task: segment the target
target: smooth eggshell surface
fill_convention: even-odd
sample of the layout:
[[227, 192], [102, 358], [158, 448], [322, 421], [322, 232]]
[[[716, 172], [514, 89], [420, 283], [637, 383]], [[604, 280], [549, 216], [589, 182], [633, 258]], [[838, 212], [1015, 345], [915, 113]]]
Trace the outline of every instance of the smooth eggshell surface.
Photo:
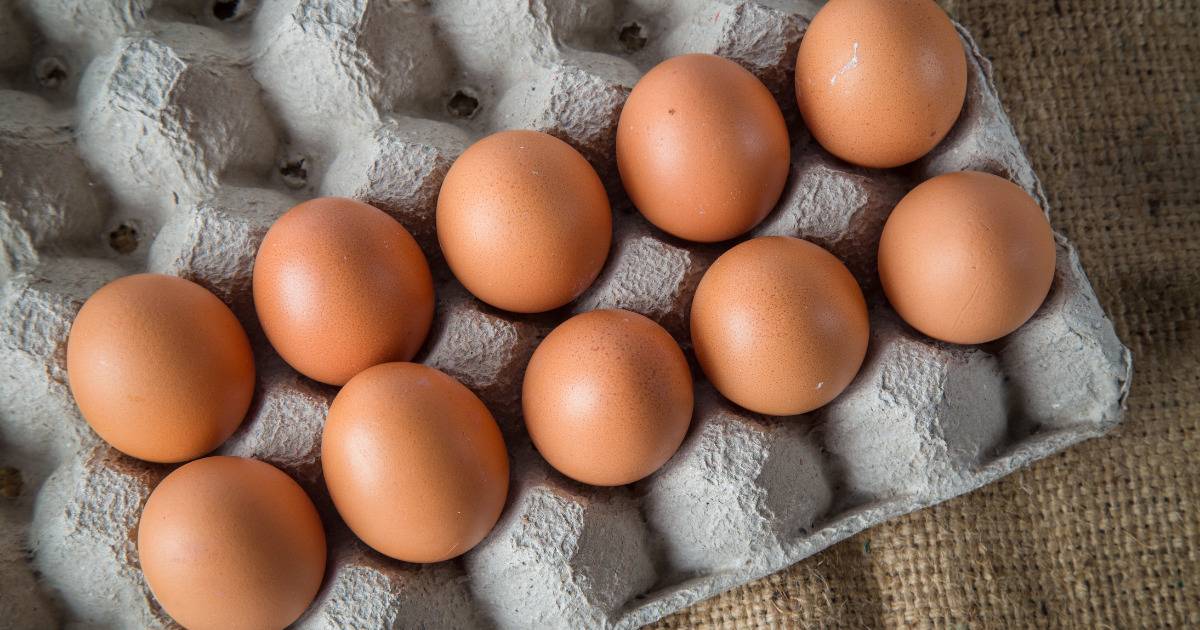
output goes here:
[[965, 98], [967, 74], [965, 49], [949, 17], [931, 0], [831, 0], [816, 14], [801, 43], [796, 64], [795, 84], [798, 107], [813, 137], [831, 153], [847, 161], [867, 167], [895, 167], [921, 158], [943, 139], [959, 117]]
[[774, 415], [791, 415], [809, 412], [832, 401], [855, 377], [865, 356], [869, 335], [867, 307], [860, 287], [843, 263], [826, 250], [807, 241], [789, 237], [762, 237], [739, 244], [718, 258], [702, 278], [694, 298], [691, 313], [691, 332], [696, 356], [706, 376], [725, 397], [753, 412]]
[[192, 630], [257, 630], [286, 627], [298, 618], [312, 602], [322, 582], [327, 555], [325, 534], [317, 511], [306, 493], [286, 474], [268, 464], [252, 459], [219, 456], [201, 459], [182, 466], [163, 479], [148, 498], [140, 520], [137, 544], [141, 567], [154, 597], [177, 622]]
[[732, 61], [707, 54], [689, 54], [668, 59], [653, 68], [636, 84], [624, 106], [617, 128], [616, 157], [623, 185], [638, 210], [656, 227], [681, 238], [702, 242], [724, 241], [749, 231], [769, 214], [781, 195], [789, 171], [790, 149], [787, 127], [779, 107], [766, 87], [751, 73]]
[[929, 336], [952, 343], [971, 344], [987, 342], [1008, 335], [1030, 318], [1045, 299], [1053, 280], [1056, 254], [1052, 230], [1041, 208], [1029, 194], [1008, 180], [981, 172], [957, 172], [943, 175], [922, 183], [901, 200], [887, 220], [879, 246], [878, 266], [881, 284], [891, 304], [906, 322]]
[[223, 443], [242, 422], [254, 394], [255, 370], [251, 348], [243, 328], [228, 307], [204, 287], [178, 277], [155, 274], [140, 274], [120, 278], [101, 288], [87, 300], [74, 320], [67, 344], [67, 366], [70, 388], [83, 416], [100, 437], [119, 450], [134, 457], [153, 462], [181, 462], [201, 456]]
[[573, 479], [589, 484], [605, 486], [623, 485], [644, 478], [662, 466], [676, 452], [689, 427], [693, 406], [692, 379], [685, 356], [669, 333], [649, 318], [624, 310], [597, 310], [575, 316], [554, 329], [535, 351], [524, 376], [522, 400], [526, 426], [537, 449], [554, 468]]
[[300, 373], [327, 384], [342, 385], [358, 372], [379, 363], [408, 360], [416, 354], [430, 329], [434, 310], [434, 288], [427, 260], [412, 236], [397, 221], [375, 207], [351, 199], [328, 197], [302, 203], [281, 216], [267, 233], [258, 252], [253, 273], [253, 294], [256, 310], [267, 337], [279, 355]]
[[340, 515], [359, 538], [385, 555], [408, 562], [429, 563], [450, 559], [468, 551], [486, 536], [497, 521], [507, 498], [509, 465], [503, 437], [491, 413], [474, 393], [455, 379], [435, 369], [414, 363], [389, 363], [372, 367], [351, 379], [333, 401], [323, 433], [322, 464], [328, 489]]
[[612, 237], [612, 213], [602, 182], [587, 160], [567, 143], [541, 132], [522, 130], [496, 133], [473, 144], [452, 164], [440, 191], [436, 215], [438, 239], [447, 263], [458, 280], [476, 297], [496, 307], [520, 313], [542, 312], [563, 306], [585, 291], [598, 275], [608, 255]]

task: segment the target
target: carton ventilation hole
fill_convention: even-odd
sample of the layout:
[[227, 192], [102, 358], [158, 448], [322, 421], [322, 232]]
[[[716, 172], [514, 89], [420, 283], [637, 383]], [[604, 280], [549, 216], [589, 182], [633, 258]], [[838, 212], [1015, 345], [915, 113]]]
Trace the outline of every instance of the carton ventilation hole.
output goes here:
[[478, 109], [479, 105], [478, 99], [461, 90], [455, 92], [448, 102], [447, 106], [451, 114], [457, 117], [466, 119], [472, 117]]
[[139, 233], [137, 229], [134, 225], [128, 223], [124, 223], [119, 225], [112, 231], [108, 235], [108, 243], [113, 250], [120, 254], [129, 254], [135, 251], [138, 246]]
[[639, 22], [631, 22], [621, 27], [618, 36], [622, 46], [629, 53], [637, 52], [643, 48], [647, 42], [647, 38], [645, 29]]
[[217, 19], [222, 21], [229, 20], [237, 16], [240, 0], [217, 0], [212, 7], [213, 16]]

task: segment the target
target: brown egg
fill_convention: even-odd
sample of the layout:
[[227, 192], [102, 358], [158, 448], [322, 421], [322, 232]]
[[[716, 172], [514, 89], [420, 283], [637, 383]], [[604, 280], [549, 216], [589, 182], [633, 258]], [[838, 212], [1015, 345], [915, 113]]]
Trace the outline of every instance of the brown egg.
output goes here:
[[791, 415], [809, 412], [832, 401], [850, 384], [862, 364], [868, 344], [869, 328], [866, 303], [857, 282], [841, 261], [818, 245], [792, 237], [763, 237], [744, 242], [719, 257], [704, 275], [698, 287], [691, 310], [691, 333], [696, 356], [706, 376], [725, 397], [753, 412], [775, 415]]
[[815, 139], [829, 152], [849, 162], [865, 166], [885, 168], [903, 165], [924, 156], [946, 136], [961, 112], [966, 92], [967, 72], [964, 47], [949, 17], [931, 0], [831, 0], [816, 14], [801, 43], [796, 64], [795, 84], [797, 100], [802, 116]]
[[465, 553], [485, 537], [497, 521], [507, 498], [509, 467], [504, 440], [492, 415], [476, 395], [455, 379], [435, 369], [414, 363], [388, 363], [369, 368], [351, 379], [333, 401], [323, 433], [322, 464], [328, 489], [340, 515], [359, 538], [381, 553], [407, 562], [427, 563], [443, 561]]
[[952, 343], [971, 344], [987, 342], [1007, 335], [1028, 320], [1042, 303], [1051, 287], [1055, 268], [1055, 244], [1051, 227], [1036, 201], [1016, 185], [1003, 178], [977, 171], [945, 174], [924, 182], [901, 200], [888, 219], [881, 238], [878, 261], [881, 284], [891, 304], [906, 322], [929, 336]]
[[70, 388], [84, 418], [102, 439], [128, 455], [152, 462], [181, 462], [204, 455], [225, 441], [242, 422], [254, 394], [255, 372], [251, 348], [244, 330], [229, 308], [209, 291], [192, 282], [171, 275], [141, 274], [120, 278], [101, 288], [86, 301], [73, 322], [67, 345], [67, 368]]
[[537, 449], [554, 468], [577, 481], [609, 487], [631, 483], [652, 474], [676, 452], [689, 427], [693, 406], [692, 380], [685, 356], [673, 338], [661, 326], [641, 315], [623, 310], [597, 310], [575, 316], [555, 328], [536, 349], [524, 375], [522, 401], [526, 426]]
[[434, 312], [434, 291], [428, 262], [414, 239], [397, 221], [373, 206], [346, 198], [329, 197], [314, 199], [294, 207], [277, 220], [264, 238], [255, 262], [253, 285], [254, 304], [266, 335], [280, 356], [299, 372], [321, 382], [340, 386], [360, 371], [379, 363], [408, 360], [418, 352], [429, 330]]
[[622, 182], [633, 203], [650, 222], [670, 234], [693, 241], [712, 242], [726, 240], [749, 231], [769, 214], [782, 192], [789, 170], [790, 150], [788, 133], [781, 111], [767, 88], [752, 74], [733, 61], [706, 54], [689, 54], [668, 59], [651, 69], [634, 87], [623, 109], [617, 129], [616, 156]]
[[612, 237], [612, 215], [604, 187], [591, 165], [569, 144], [537, 131], [519, 130], [498, 132], [475, 143], [456, 160], [446, 176], [439, 195], [436, 218], [438, 238], [449, 267], [460, 282], [476, 297], [498, 308], [523, 313], [548, 311], [571, 302], [592, 284], [606, 260]]
[[138, 555], [146, 581], [159, 604], [178, 623], [192, 630], [219, 629], [223, 630], [284, 628], [297, 619], [312, 602], [321, 585], [326, 562], [326, 539], [318, 513], [308, 496], [289, 476], [270, 465], [253, 459], [219, 456], [196, 460], [173, 471], [156, 487], [144, 506], [137, 534]]

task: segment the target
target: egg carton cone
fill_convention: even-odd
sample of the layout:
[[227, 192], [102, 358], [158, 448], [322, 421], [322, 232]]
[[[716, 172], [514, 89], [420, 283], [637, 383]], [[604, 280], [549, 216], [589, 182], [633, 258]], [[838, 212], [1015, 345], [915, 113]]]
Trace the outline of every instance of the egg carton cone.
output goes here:
[[[949, 346], [918, 334], [889, 310], [873, 270], [879, 235], [890, 208], [914, 185], [937, 174], [974, 168], [1014, 180], [1047, 209], [1046, 196], [998, 100], [989, 64], [963, 28], [969, 73], [965, 111], [946, 139], [927, 158], [898, 170], [852, 168], [816, 147], [800, 122], [792, 91], [792, 71], [800, 39], [820, 3], [782, 0], [435, 0], [0, 0], [0, 523], [0, 618], [7, 627], [173, 628], [145, 585], [134, 542], [141, 505], [170, 467], [132, 460], [99, 441], [80, 416], [66, 384], [65, 345], [74, 316], [88, 295], [115, 277], [145, 271], [177, 274], [207, 287], [234, 309], [254, 343], [259, 371], [257, 396], [241, 429], [217, 452], [259, 458], [285, 470], [310, 492], [330, 532], [329, 574], [298, 628], [634, 627], [788, 566], [877, 523], [958, 496], [1117, 425], [1130, 383], [1131, 357], [1105, 316], [1069, 242], [1057, 236], [1057, 270], [1049, 297], [1029, 322], [1009, 336], [984, 346]], [[769, 86], [788, 122], [794, 151], [788, 185], [777, 207], [752, 235], [784, 234], [813, 240], [847, 262], [871, 304], [872, 337], [860, 375], [835, 402], [809, 415], [781, 418], [758, 416], [729, 403], [698, 378], [694, 422], [679, 452], [654, 476], [620, 489], [583, 486], [551, 470], [530, 445], [520, 417], [520, 379], [534, 348], [553, 326], [576, 312], [619, 306], [661, 322], [690, 355], [686, 313], [701, 274], [728, 245], [699, 245], [672, 238], [644, 222], [623, 193], [615, 168], [614, 137], [621, 108], [637, 78], [663, 59], [691, 51], [717, 54], [742, 64]], [[491, 536], [460, 559], [425, 567], [386, 559], [348, 536], [331, 506], [320, 471], [320, 434], [334, 389], [299, 376], [273, 354], [255, 317], [250, 289], [253, 258], [268, 226], [292, 205], [320, 194], [349, 196], [378, 206], [402, 223], [417, 239], [433, 266], [438, 296], [436, 321], [419, 359], [460, 379], [489, 405], [503, 428], [513, 465], [509, 503]], [[555, 135], [578, 149], [601, 174], [614, 208], [614, 245], [595, 285], [571, 305], [539, 317], [505, 314], [472, 298], [450, 275], [438, 250], [433, 217], [439, 186], [453, 160], [475, 139], [508, 128], [533, 128]]]

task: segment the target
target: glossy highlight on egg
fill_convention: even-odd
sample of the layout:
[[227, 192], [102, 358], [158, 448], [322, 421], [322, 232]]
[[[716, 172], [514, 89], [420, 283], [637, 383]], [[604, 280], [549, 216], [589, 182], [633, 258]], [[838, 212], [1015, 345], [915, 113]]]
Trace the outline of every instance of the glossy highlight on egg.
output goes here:
[[303, 489], [286, 474], [267, 463], [247, 458], [216, 456], [193, 461], [168, 474], [152, 492], [143, 509], [137, 531], [137, 549], [142, 572], [157, 602], [180, 624], [192, 630], [207, 630], [284, 628], [299, 618], [315, 597], [323, 579], [327, 554], [325, 534], [317, 510]]
[[844, 264], [829, 252], [808, 241], [790, 237], [760, 237], [739, 244], [722, 254], [706, 272], [696, 291], [691, 310], [691, 333], [696, 357], [707, 377], [722, 395], [751, 411], [772, 415], [791, 415], [809, 412], [829, 403], [850, 384], [864, 361], [869, 337], [867, 306], [859, 285]]
[[419, 364], [398, 362], [378, 365], [359, 373], [344, 386], [331, 404], [322, 439], [322, 467], [330, 496], [346, 524], [368, 545], [391, 558], [417, 563], [439, 562], [461, 555], [479, 543], [495, 525], [506, 500], [509, 481], [509, 463], [503, 437], [490, 411], [472, 391], [444, 372]]
[[780, 197], [789, 173], [790, 146], [786, 122], [771, 93], [758, 78], [734, 61], [708, 54], [687, 54], [662, 61], [637, 82], [624, 106], [617, 127], [616, 158], [622, 182], [632, 202], [646, 219], [669, 234], [692, 241], [715, 242], [731, 239], [752, 229], [768, 215]]
[[612, 214], [605, 189], [594, 169], [580, 153], [563, 141], [538, 131], [516, 130], [495, 133], [473, 144], [455, 161], [444, 179], [438, 199], [436, 217], [438, 239], [447, 263], [457, 279], [475, 296], [494, 307], [520, 313], [544, 312], [568, 304], [586, 290], [598, 276], [608, 256], [612, 238]]
[[1052, 228], [1036, 201], [1017, 185], [994, 174], [971, 171], [944, 174], [921, 184], [904, 197], [889, 216], [879, 244], [878, 266], [881, 283], [892, 306], [909, 325], [932, 337], [953, 343], [974, 344], [996, 340], [1016, 330], [1036, 312], [1050, 290], [1055, 271], [1056, 249]]
[[425, 255], [408, 231], [394, 219], [374, 206], [347, 198], [325, 197], [304, 202], [289, 210], [272, 225], [258, 250], [253, 273], [253, 294], [255, 307], [264, 331], [278, 354], [301, 374], [322, 382], [340, 386], [362, 370], [382, 362], [411, 360], [423, 343], [433, 320], [434, 296], [432, 277]]
[[806, 125], [822, 147], [839, 158], [863, 167], [893, 168], [917, 160], [942, 141], [958, 119], [965, 100], [967, 78], [966, 53], [951, 20], [933, 0], [830, 0], [815, 16], [802, 39], [796, 60], [795, 81], [796, 100]]
[[84, 418], [102, 439], [126, 454], [151, 462], [172, 463], [190, 460], [214, 450], [238, 428], [247, 412], [255, 389], [255, 368], [250, 343], [239, 321], [222, 301], [202, 286], [181, 278], [159, 274], [136, 274], [114, 280], [89, 297], [74, 320], [67, 343], [67, 372], [71, 392]]
[[524, 374], [522, 404], [527, 429], [536, 448], [553, 467], [569, 477], [591, 485], [612, 486], [628, 484], [648, 476], [664, 464], [677, 450], [690, 424], [693, 406], [692, 376], [682, 350], [666, 330], [645, 316], [621, 309], [591, 311], [571, 318], [554, 329], [535, 351]]

